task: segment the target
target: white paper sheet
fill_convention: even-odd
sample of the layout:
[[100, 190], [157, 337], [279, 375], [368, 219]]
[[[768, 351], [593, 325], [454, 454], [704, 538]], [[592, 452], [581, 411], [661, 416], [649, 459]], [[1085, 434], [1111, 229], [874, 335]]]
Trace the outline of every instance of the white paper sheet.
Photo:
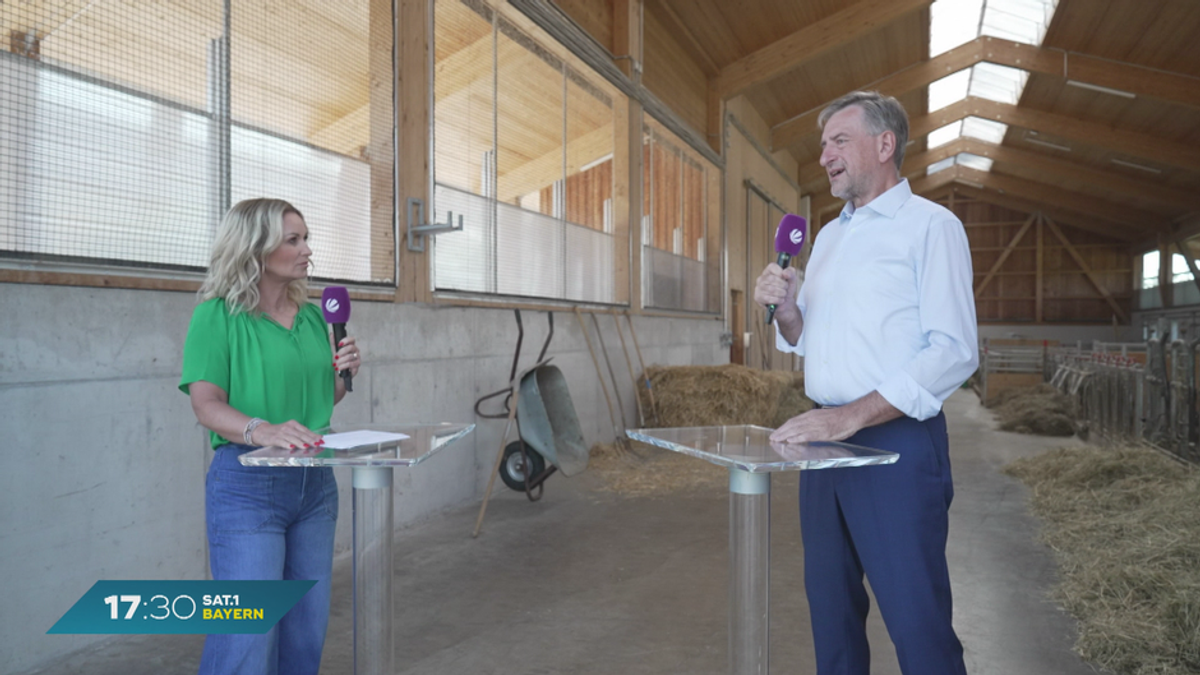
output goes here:
[[352, 431], [328, 434], [323, 437], [325, 442], [323, 447], [330, 449], [349, 449], [360, 446], [407, 439], [408, 435], [400, 433], [392, 433], [367, 430]]

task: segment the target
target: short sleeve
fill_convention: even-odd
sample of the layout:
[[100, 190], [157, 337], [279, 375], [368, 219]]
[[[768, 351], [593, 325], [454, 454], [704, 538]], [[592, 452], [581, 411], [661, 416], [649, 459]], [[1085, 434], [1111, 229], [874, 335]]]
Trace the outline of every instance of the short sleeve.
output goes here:
[[210, 382], [228, 393], [230, 384], [230, 348], [228, 334], [229, 316], [224, 301], [210, 300], [197, 306], [193, 313], [184, 346], [182, 372], [179, 388], [183, 393], [190, 395], [190, 384], [197, 381]]

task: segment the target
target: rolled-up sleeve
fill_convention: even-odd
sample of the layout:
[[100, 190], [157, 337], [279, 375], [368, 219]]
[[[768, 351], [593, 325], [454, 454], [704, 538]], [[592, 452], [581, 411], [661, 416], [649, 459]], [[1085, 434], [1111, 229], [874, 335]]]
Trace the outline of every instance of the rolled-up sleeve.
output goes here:
[[[790, 344], [780, 331], [777, 323], [774, 324], [775, 334], [775, 341], [776, 349], [785, 353], [791, 353], [800, 356], [805, 356], [804, 343], [804, 338], [803, 331], [799, 337], [795, 345]], [[804, 316], [806, 309], [805, 301], [804, 272], [801, 270], [800, 275], [801, 284], [796, 297], [795, 303], [802, 316]]]
[[963, 226], [955, 218], [937, 219], [930, 224], [916, 269], [919, 297], [919, 313], [925, 346], [898, 371], [884, 381], [877, 390], [888, 402], [907, 416], [922, 420], [937, 416], [945, 400], [971, 376], [978, 366], [977, 325], [973, 288], [973, 273], [969, 246]]
[[800, 356], [804, 356], [804, 338], [803, 333], [799, 336], [795, 345], [790, 344], [782, 334], [777, 325], [775, 327], [775, 341], [776, 349], [782, 352], [795, 354]]

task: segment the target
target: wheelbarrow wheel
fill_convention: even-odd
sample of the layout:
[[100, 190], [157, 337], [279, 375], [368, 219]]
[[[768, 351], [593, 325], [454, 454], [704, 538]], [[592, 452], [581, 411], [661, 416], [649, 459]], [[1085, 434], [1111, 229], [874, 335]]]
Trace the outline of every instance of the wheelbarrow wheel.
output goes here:
[[499, 471], [501, 479], [512, 490], [524, 492], [526, 475], [532, 478], [541, 474], [545, 469], [545, 459], [526, 443], [525, 450], [525, 455], [528, 459], [528, 467], [521, 454], [521, 440], [511, 442], [506, 447]]

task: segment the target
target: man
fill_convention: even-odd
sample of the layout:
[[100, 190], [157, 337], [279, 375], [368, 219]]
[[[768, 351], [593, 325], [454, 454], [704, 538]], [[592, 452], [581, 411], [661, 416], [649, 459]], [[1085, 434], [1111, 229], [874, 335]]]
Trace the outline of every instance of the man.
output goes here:
[[965, 675], [962, 647], [951, 625], [951, 593], [945, 554], [949, 506], [953, 495], [943, 403], [978, 367], [977, 332], [970, 251], [962, 223], [945, 208], [913, 194], [899, 173], [908, 136], [908, 119], [901, 104], [874, 92], [854, 92], [830, 104], [818, 117], [822, 133], [820, 165], [827, 171], [833, 195], [847, 201], [839, 219], [820, 230], [802, 284], [795, 270], [769, 264], [756, 282], [755, 300], [762, 305], [776, 304], [777, 348], [805, 356], [805, 391], [820, 407], [789, 420], [772, 434], [772, 440], [787, 442], [837, 440], [901, 453], [896, 465], [811, 471], [801, 473], [800, 506], [806, 582], [819, 675], [869, 675], [869, 650], [864, 627], [870, 604], [862, 579], [866, 573], [906, 675]]

